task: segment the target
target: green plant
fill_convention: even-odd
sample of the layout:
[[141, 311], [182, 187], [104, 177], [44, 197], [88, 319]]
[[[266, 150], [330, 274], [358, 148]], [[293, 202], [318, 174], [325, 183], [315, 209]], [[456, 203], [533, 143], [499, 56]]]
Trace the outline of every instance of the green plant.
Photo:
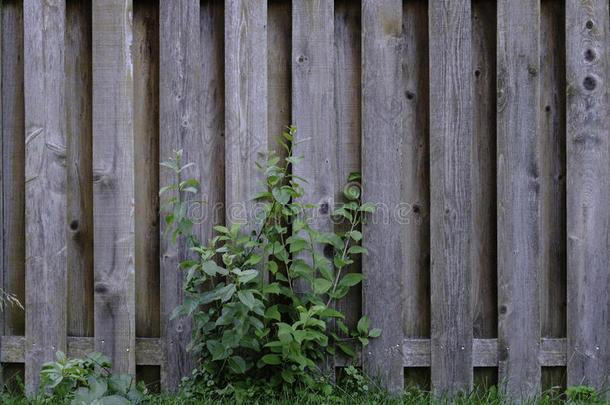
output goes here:
[[573, 386], [568, 388], [565, 393], [567, 398], [569, 402], [576, 403], [599, 404], [605, 403], [600, 396], [598, 392], [595, 388], [588, 386], [584, 386]]
[[[185, 271], [184, 289], [188, 294], [171, 317], [188, 316], [194, 320], [193, 336], [188, 348], [198, 356], [202, 369], [194, 374], [209, 389], [226, 390], [234, 386], [248, 386], [254, 381], [267, 381], [274, 387], [285, 384], [303, 383], [310, 387], [329, 388], [317, 379], [323, 372], [320, 365], [337, 352], [353, 357], [356, 346], [368, 344], [369, 340], [382, 334], [380, 329], [369, 329], [370, 321], [366, 315], [358, 323], [356, 330], [351, 331], [342, 321], [345, 315], [333, 308], [333, 304], [364, 278], [362, 274], [344, 272], [345, 267], [353, 263], [353, 256], [367, 253], [366, 249], [359, 245], [362, 235], [358, 229], [364, 215], [375, 210], [371, 204], [361, 204], [359, 187], [347, 187], [344, 191], [345, 202], [333, 212], [334, 218], [346, 222], [348, 231], [344, 233], [322, 232], [310, 227], [316, 206], [302, 202], [306, 180], [291, 174], [291, 166], [304, 158], [292, 155], [296, 128], [292, 127], [278, 142], [288, 151], [284, 162], [273, 153], [266, 154], [264, 163], [255, 164], [264, 174], [261, 191], [251, 198], [260, 204], [261, 210], [248, 227], [256, 230], [251, 233], [242, 232], [243, 224], [237, 221], [229, 227], [219, 226], [213, 227], [217, 233], [204, 247], [192, 233], [193, 221], [187, 214], [193, 201], [184, 198], [190, 193], [196, 193], [200, 183], [194, 180], [182, 180], [182, 173], [190, 164], [180, 166], [181, 151], [175, 151], [173, 158], [161, 164], [177, 174], [177, 184], [164, 187], [159, 194], [173, 193], [164, 205], [172, 208], [164, 219], [175, 243], [180, 234], [197, 258], [181, 263], [180, 267]], [[361, 174], [352, 172], [347, 181], [358, 182]], [[328, 326], [333, 321], [342, 332], [341, 336]]]
[[83, 359], [68, 359], [63, 352], [59, 351], [56, 353], [57, 361], [44, 364], [41, 370], [41, 390], [51, 389], [54, 397], [62, 398], [71, 397], [71, 405], [121, 405], [138, 404], [144, 400], [147, 392], [143, 385], [137, 386], [133, 377], [129, 374], [115, 375], [110, 372], [111, 365], [107, 357], [97, 352], [91, 353]]
[[4, 289], [0, 288], [0, 312], [4, 311], [4, 310], [7, 306], [11, 306], [19, 308], [22, 310], [24, 309], [21, 303], [18, 299], [17, 296], [4, 290]]

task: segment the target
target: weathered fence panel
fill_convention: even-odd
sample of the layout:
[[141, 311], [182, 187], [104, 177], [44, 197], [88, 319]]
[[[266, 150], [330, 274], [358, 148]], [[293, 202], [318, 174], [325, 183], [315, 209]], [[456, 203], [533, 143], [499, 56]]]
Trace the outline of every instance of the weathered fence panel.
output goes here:
[[[270, 150], [285, 154], [273, 141], [291, 123], [298, 125], [299, 138], [312, 137], [295, 152], [307, 156], [293, 171], [311, 180], [306, 193], [319, 207], [317, 227], [342, 230], [330, 217], [350, 171], [363, 171], [363, 197], [379, 209], [362, 227], [368, 254], [347, 270], [364, 272], [366, 281], [337, 304], [352, 326], [364, 312], [383, 333], [356, 358], [368, 372], [380, 373], [393, 390], [412, 384], [454, 393], [486, 379], [489, 384], [508, 379], [505, 389], [516, 398], [555, 385], [583, 383], [602, 387], [610, 374], [609, 196], [610, 162], [607, 133], [609, 17], [607, 1], [547, 0], [224, 0], [0, 0], [0, 120], [2, 153], [0, 214], [2, 227], [0, 284], [26, 303], [26, 312], [8, 307], [0, 319], [0, 355], [5, 381], [21, 369], [30, 393], [38, 386], [38, 369], [59, 348], [76, 357], [98, 349], [110, 356], [117, 370], [137, 373], [138, 378], [171, 390], [196, 363], [186, 349], [190, 333], [189, 320], [168, 318], [182, 299], [182, 274], [176, 267], [189, 251], [162, 238], [165, 222], [159, 214], [159, 188], [172, 182], [172, 174], [158, 165], [176, 149], [184, 149], [184, 160], [197, 164], [185, 175], [200, 180], [203, 206], [197, 208], [195, 230], [203, 242], [215, 234], [211, 227], [252, 219], [257, 206], [247, 198], [258, 189], [259, 172], [252, 164]], [[345, 358], [335, 357], [334, 367], [347, 365]]]

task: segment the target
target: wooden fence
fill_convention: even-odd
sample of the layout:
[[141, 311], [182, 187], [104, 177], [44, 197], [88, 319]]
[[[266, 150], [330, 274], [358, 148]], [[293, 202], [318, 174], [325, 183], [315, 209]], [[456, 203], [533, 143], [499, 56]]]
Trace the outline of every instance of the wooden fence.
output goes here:
[[356, 267], [368, 276], [362, 287], [339, 304], [352, 323], [365, 311], [384, 333], [362, 352], [361, 363], [370, 373], [380, 371], [394, 389], [414, 382], [449, 392], [468, 387], [478, 380], [507, 381], [506, 390], [516, 396], [553, 385], [575, 384], [605, 385], [610, 369], [610, 100], [608, 95], [610, 30], [608, 0], [361, 0], [229, 0], [223, 1], [193, 0], [0, 0], [2, 195], [0, 207], [2, 230], [0, 282], [26, 304], [26, 312], [11, 308], [1, 315], [0, 357], [7, 378], [25, 363], [25, 381], [30, 392], [37, 387], [39, 366], [60, 349], [75, 357], [97, 349], [111, 357], [115, 369], [172, 388], [195, 364], [185, 349], [190, 333], [186, 320], [168, 320], [168, 314], [181, 300], [181, 276], [175, 266], [187, 253], [160, 237], [158, 189], [173, 179], [157, 165], [175, 149], [184, 149], [187, 160], [198, 164], [189, 174], [202, 182], [201, 198], [211, 203], [201, 209], [197, 233], [207, 240], [213, 225], [242, 219], [251, 208], [247, 198], [257, 186], [253, 164], [258, 152], [276, 148], [273, 140], [287, 123], [295, 123], [301, 137], [313, 138], [298, 148], [308, 158], [294, 170], [311, 181], [307, 197], [321, 206], [319, 227], [333, 228], [330, 213], [350, 170], [363, 170], [363, 197], [380, 209], [364, 227], [364, 243], [370, 252]]

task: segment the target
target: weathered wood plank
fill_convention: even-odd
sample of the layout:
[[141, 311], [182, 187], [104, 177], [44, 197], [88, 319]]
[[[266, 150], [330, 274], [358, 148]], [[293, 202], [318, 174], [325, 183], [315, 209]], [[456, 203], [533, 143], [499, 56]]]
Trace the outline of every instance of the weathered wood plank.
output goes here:
[[[330, 0], [295, 0], [292, 4], [292, 122], [297, 128], [298, 134], [296, 140], [309, 139], [305, 142], [293, 145], [295, 155], [306, 157], [292, 168], [293, 174], [307, 179], [308, 183], [303, 185], [305, 202], [317, 205], [310, 214], [313, 219], [310, 224], [312, 228], [322, 232], [332, 232], [334, 227], [331, 216], [335, 203], [334, 196], [335, 190], [334, 177], [336, 160], [335, 155], [334, 85], [333, 81], [334, 67], [334, 2]], [[305, 280], [297, 280], [295, 287], [297, 291], [304, 292], [310, 289], [310, 283]], [[331, 253], [326, 257], [332, 261], [332, 249], [320, 249], [319, 254]], [[294, 257], [309, 261], [310, 257], [304, 254], [298, 254]]]
[[402, 207], [399, 212], [401, 224], [404, 228], [404, 254], [406, 258], [402, 272], [403, 282], [403, 314], [402, 327], [406, 338], [426, 338], [430, 336], [430, 210], [429, 129], [428, 38], [428, 5], [424, 0], [403, 2], [403, 29], [402, 38], [404, 47], [401, 62], [403, 66], [404, 87], [406, 99], [403, 112], [404, 122], [401, 151], [403, 155], [400, 176], [404, 182], [401, 192]]
[[[473, 0], [472, 5], [472, 61], [474, 94], [473, 107], [474, 111], [471, 176], [472, 225], [471, 244], [472, 286], [471, 298], [473, 305], [473, 337], [478, 338], [497, 338], [497, 291], [496, 208], [496, 0]], [[473, 381], [475, 385], [480, 381], [493, 383], [497, 382], [497, 370], [488, 368], [474, 368]]]
[[[361, 8], [359, 3], [348, 0], [339, 0], [335, 2], [334, 23], [334, 86], [335, 122], [334, 126], [336, 135], [335, 144], [336, 168], [334, 174], [334, 199], [339, 202], [343, 197], [343, 189], [351, 172], [361, 171], [361, 29], [360, 24]], [[337, 308], [345, 315], [344, 323], [349, 327], [355, 329], [358, 321], [362, 314], [362, 289], [360, 284], [351, 288], [345, 297], [336, 303]], [[345, 268], [344, 272], [361, 272], [362, 266], [360, 257], [355, 257], [354, 263]], [[347, 224], [338, 222], [335, 226], [335, 232], [343, 233], [349, 230]]]
[[503, 389], [514, 399], [533, 395], [539, 391], [541, 370], [537, 360], [540, 338], [539, 282], [540, 250], [539, 246], [540, 196], [540, 167], [538, 145], [540, 85], [539, 81], [540, 67], [539, 45], [540, 25], [540, 2], [536, 0], [500, 0], [498, 4], [497, 39], [497, 205], [498, 286], [499, 324], [498, 336], [500, 349], [499, 381], [508, 380]]
[[429, 23], [430, 77], [435, 79], [430, 82], [430, 160], [431, 278], [431, 379], [434, 390], [440, 393], [454, 394], [460, 391], [470, 391], [473, 379], [472, 360], [473, 325], [472, 321], [470, 248], [471, 226], [471, 193], [470, 170], [473, 118], [473, 92], [471, 62], [471, 9], [469, 1], [453, 2], [445, 0], [431, 0], [429, 4]]
[[390, 390], [401, 390], [403, 386], [403, 363], [400, 357], [403, 334], [402, 328], [398, 327], [404, 318], [402, 275], [406, 260], [404, 249], [405, 229], [395, 214], [401, 203], [402, 176], [395, 173], [402, 173], [402, 162], [400, 150], [395, 145], [401, 141], [403, 135], [405, 98], [402, 71], [402, 0], [386, 0], [380, 1], [362, 0], [362, 153], [363, 201], [378, 204], [378, 210], [363, 226], [363, 245], [370, 252], [362, 260], [363, 271], [366, 277], [363, 286], [363, 312], [371, 317], [372, 326], [381, 328], [383, 332], [379, 339], [374, 339], [363, 353], [363, 368], [372, 375], [379, 375]]
[[[566, 337], [566, 239], [565, 156], [565, 88], [565, 3], [552, 0], [541, 0], [541, 39], [540, 58], [541, 62], [540, 85], [540, 176], [541, 227], [544, 231], [540, 233], [541, 270], [540, 285], [541, 337]], [[566, 374], [565, 368], [554, 367], [542, 369], [542, 388], [562, 385]]]
[[133, 110], [132, 17], [132, 0], [98, 0], [93, 3], [92, 15], [93, 61], [93, 153], [94, 229], [94, 300], [95, 349], [110, 357], [115, 372], [135, 374], [135, 280], [134, 257], [134, 145]]
[[[163, 361], [163, 344], [161, 340], [157, 338], [136, 338], [135, 348], [136, 352], [136, 363], [139, 365], [162, 365]], [[5, 336], [1, 338], [0, 344], [1, 348], [0, 353], [0, 362], [5, 363], [23, 363], [25, 356], [25, 338], [22, 336]], [[94, 351], [94, 337], [67, 337], [67, 351], [66, 353], [69, 358], [82, 358]]]
[[490, 338], [497, 337], [497, 305], [496, 288], [497, 284], [496, 263], [496, 93], [496, 28], [495, 24], [496, 12], [495, 1], [485, 0], [474, 0], [472, 4], [472, 69], [474, 92], [475, 96], [473, 106], [474, 111], [471, 176], [472, 223], [473, 228], [471, 240], [473, 287], [471, 298], [473, 302], [473, 330], [475, 338]]
[[203, 113], [200, 113], [202, 141], [204, 146], [199, 164], [201, 189], [203, 199], [209, 203], [201, 207], [200, 213], [200, 236], [202, 241], [208, 241], [213, 235], [213, 226], [225, 224], [225, 126], [224, 41], [224, 8], [223, 3], [215, 0], [208, 0], [201, 5], [200, 29], [201, 33], [200, 44], [201, 48], [200, 55], [202, 65], [200, 74], [201, 106]]
[[65, 0], [49, 1], [25, 0], [23, 4], [24, 16], [24, 67], [25, 127], [26, 131], [25, 148], [25, 193], [26, 269], [26, 327], [25, 380], [27, 393], [33, 393], [38, 389], [40, 368], [42, 364], [55, 358], [55, 352], [66, 348], [67, 331], [66, 210], [66, 126], [64, 61], [65, 41]]
[[287, 0], [270, 0], [268, 4], [267, 44], [268, 54], [267, 66], [268, 94], [268, 147], [283, 159], [288, 152], [274, 139], [281, 136], [282, 132], [286, 132], [286, 128], [291, 122], [291, 35], [291, 2]]
[[91, 3], [76, 0], [66, 0], [66, 50], [65, 48], [67, 132], [68, 147], [67, 152], [67, 193], [71, 197], [67, 199], [67, 221], [68, 225], [67, 252], [68, 284], [68, 336], [93, 336], [94, 331], [93, 274], [93, 205], [92, 172], [92, 122], [91, 21]]
[[610, 368], [610, 277], [609, 267], [610, 259], [610, 156], [608, 130], [610, 124], [608, 86], [608, 44], [610, 40], [608, 2], [600, 0], [586, 2], [570, 0], [566, 1], [566, 20], [567, 140], [567, 256], [568, 306], [567, 310], [568, 358], [568, 385], [590, 385], [598, 388], [607, 387]]
[[[160, 159], [164, 160], [171, 156], [173, 149], [184, 149], [184, 163], [193, 162], [197, 164], [184, 172], [182, 178], [201, 180], [201, 174], [197, 165], [204, 162], [203, 151], [205, 147], [200, 128], [200, 74], [201, 70], [200, 53], [200, 2], [195, 0], [183, 0], [175, 2], [160, 2], [160, 9], [160, 122], [160, 138], [159, 145]], [[187, 318], [169, 319], [173, 309], [182, 303], [184, 297], [182, 273], [177, 266], [188, 257], [189, 250], [185, 244], [173, 245], [170, 239], [161, 237], [161, 328], [166, 350], [166, 364], [162, 367], [161, 376], [163, 389], [175, 390], [182, 377], [188, 375], [196, 365], [195, 361], [186, 351], [186, 347], [191, 338], [191, 320]], [[172, 184], [176, 181], [175, 174], [167, 170], [162, 170], [159, 177], [161, 186]], [[163, 221], [159, 231], [165, 232], [166, 225]], [[199, 226], [195, 226], [193, 232], [197, 235]]]
[[[0, 262], [0, 288], [5, 292], [5, 287], [4, 242], [6, 238], [4, 227], [4, 202], [5, 198], [4, 193], [4, 183], [9, 181], [5, 181], [4, 170], [4, 161], [9, 159], [6, 159], [3, 153], [0, 157], [0, 257], [2, 258]], [[3, 109], [3, 99], [1, 90], [3, 81], [3, 57], [2, 46], [3, 38], [2, 34], [3, 30], [3, 0], [0, 0], [0, 147], [3, 151], [4, 142], [3, 131], [3, 121], [2, 117]], [[5, 318], [4, 316], [0, 316], [0, 332], [4, 335]], [[0, 384], [4, 385], [4, 378], [3, 369], [0, 367]], [[1, 342], [0, 340], [0, 352], [1, 350]]]
[[[24, 109], [23, 28], [23, 5], [21, 0], [3, 0], [1, 21], [2, 29], [0, 33], [2, 44], [1, 48], [2, 68], [1, 78], [2, 82], [1, 102], [2, 106], [2, 147], [3, 151], [2, 170], [4, 181], [2, 186], [4, 251], [2, 258], [5, 290], [15, 294], [21, 303], [25, 303], [25, 174]], [[25, 314], [20, 308], [10, 307], [5, 309], [2, 315], [4, 319], [4, 333], [20, 335], [25, 334]]]
[[159, 228], [159, 90], [159, 4], [148, 0], [138, 0], [134, 2], [133, 31], [134, 105], [133, 117], [134, 127], [135, 183], [134, 187], [135, 195], [135, 296], [136, 310], [135, 317], [136, 337], [156, 337], [160, 335]]
[[225, 5], [225, 127], [226, 219], [227, 225], [237, 222], [251, 222], [243, 228], [245, 232], [259, 228], [251, 221], [255, 218], [256, 204], [249, 198], [261, 188], [257, 181], [262, 180], [262, 173], [255, 167], [254, 162], [261, 159], [260, 153], [266, 153], [268, 149], [267, 128], [267, 0], [226, 0]]

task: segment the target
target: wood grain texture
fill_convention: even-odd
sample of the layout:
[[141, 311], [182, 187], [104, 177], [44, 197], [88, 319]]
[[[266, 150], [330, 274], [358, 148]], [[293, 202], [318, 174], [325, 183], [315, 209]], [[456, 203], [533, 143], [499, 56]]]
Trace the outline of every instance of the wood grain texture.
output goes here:
[[213, 226], [225, 224], [225, 120], [224, 47], [224, 7], [222, 2], [217, 0], [208, 0], [201, 5], [200, 33], [200, 57], [201, 69], [200, 78], [201, 100], [201, 125], [202, 141], [205, 146], [202, 151], [201, 160], [198, 164], [201, 173], [200, 178], [202, 198], [209, 203], [200, 207], [200, 223], [199, 228], [201, 240], [207, 242], [213, 235]]
[[[473, 337], [478, 338], [497, 338], [497, 285], [496, 202], [496, 0], [473, 0], [472, 5], [472, 69], [474, 92], [473, 108], [474, 112], [471, 175], [472, 226], [471, 243], [472, 291], [470, 298], [473, 306]], [[497, 368], [474, 368], [473, 384], [497, 383]]]
[[[297, 128], [296, 141], [307, 140], [302, 143], [293, 143], [294, 155], [306, 157], [292, 168], [293, 174], [308, 180], [308, 184], [303, 184], [304, 192], [303, 201], [317, 206], [308, 213], [313, 219], [308, 225], [321, 232], [333, 232], [334, 226], [331, 216], [335, 205], [334, 195], [335, 187], [334, 177], [336, 160], [335, 155], [334, 85], [333, 81], [334, 67], [334, 2], [330, 0], [295, 0], [292, 4], [292, 122]], [[295, 281], [296, 292], [304, 292], [312, 288], [308, 281], [303, 279]], [[320, 254], [325, 254], [330, 261], [333, 256], [332, 249], [318, 246]], [[302, 259], [311, 264], [311, 257], [302, 252], [295, 255], [297, 259]]]
[[91, 103], [92, 91], [91, 52], [91, 3], [75, 0], [66, 0], [66, 40], [65, 59], [67, 130], [68, 149], [67, 156], [67, 225], [68, 310], [68, 336], [94, 336], [93, 264], [93, 208], [92, 169], [92, 107]]
[[608, 270], [610, 261], [610, 170], [610, 143], [608, 137], [608, 129], [610, 125], [608, 89], [608, 43], [610, 39], [608, 2], [599, 0], [586, 2], [566, 0], [566, 19], [567, 141], [567, 254], [568, 306], [567, 310], [568, 360], [568, 385], [589, 385], [599, 388], [608, 386], [610, 370], [610, 274]]
[[[23, 33], [23, 2], [19, 0], [3, 0], [1, 20], [2, 29], [0, 33], [2, 43], [0, 56], [2, 65], [0, 78], [2, 82], [1, 103], [2, 128], [2, 157], [3, 247], [2, 265], [5, 291], [15, 294], [21, 303], [25, 302], [25, 146], [24, 138], [25, 130], [24, 104]], [[5, 334], [25, 335], [25, 314], [20, 308], [8, 307], [2, 313]]]
[[100, 0], [93, 3], [92, 13], [93, 63], [93, 167], [94, 219], [94, 299], [95, 349], [107, 355], [113, 365], [113, 372], [135, 374], [135, 321], [134, 178], [133, 75], [132, 43], [133, 35], [132, 0]]
[[[566, 337], [566, 201], [565, 188], [566, 184], [565, 111], [566, 102], [565, 97], [565, 1], [543, 0], [541, 4], [541, 42], [540, 54], [541, 64], [540, 81], [541, 85], [540, 104], [540, 187], [541, 219], [540, 226], [544, 231], [540, 233], [541, 270], [540, 285], [541, 337]], [[542, 390], [547, 386], [562, 386], [565, 380], [566, 370], [559, 367], [542, 368]]]
[[134, 132], [134, 158], [135, 182], [134, 186], [135, 198], [135, 232], [137, 236], [135, 240], [135, 298], [136, 308], [135, 319], [136, 337], [158, 337], [160, 333], [160, 316], [159, 227], [159, 110], [159, 8], [156, 2], [148, 0], [137, 0], [134, 4], [133, 52], [134, 84], [134, 108], [133, 112]]
[[363, 245], [370, 253], [362, 258], [363, 271], [366, 278], [363, 285], [363, 312], [371, 317], [373, 327], [378, 327], [383, 330], [382, 335], [372, 341], [363, 354], [363, 367], [369, 374], [379, 376], [388, 388], [395, 391], [402, 390], [404, 373], [401, 355], [402, 329], [397, 327], [404, 318], [404, 305], [402, 301], [403, 285], [402, 274], [406, 261], [404, 249], [405, 229], [396, 213], [402, 205], [401, 196], [402, 178], [395, 173], [402, 173], [401, 144], [403, 140], [405, 98], [402, 71], [402, 1], [396, 0], [373, 1], [363, 0], [362, 5], [362, 151], [363, 201], [378, 205], [378, 210], [363, 225]]
[[400, 198], [403, 204], [399, 211], [401, 224], [404, 228], [404, 254], [406, 258], [402, 272], [403, 282], [403, 315], [402, 326], [405, 338], [421, 338], [430, 337], [430, 189], [429, 130], [429, 93], [428, 74], [429, 70], [428, 39], [428, 6], [425, 0], [403, 2], [403, 54], [401, 60], [405, 97], [403, 115], [404, 119], [403, 128], [404, 137], [401, 145], [402, 161], [402, 169], [399, 176], [403, 179]]
[[268, 149], [274, 151], [282, 159], [287, 155], [287, 151], [274, 139], [278, 137], [282, 138], [282, 134], [291, 123], [291, 67], [292, 31], [291, 2], [287, 0], [269, 0], [268, 5], [267, 43], [268, 57], [267, 61], [268, 111]]
[[268, 151], [267, 96], [267, 0], [226, 0], [225, 5], [225, 128], [226, 220], [228, 226], [236, 222], [249, 222], [243, 229], [246, 233], [258, 228], [253, 220], [256, 216], [256, 204], [249, 198], [262, 187], [258, 183], [263, 177], [261, 172], [255, 167], [254, 162], [262, 159], [260, 154]]
[[[183, 0], [175, 2], [160, 2], [160, 137], [159, 144], [160, 160], [165, 160], [172, 155], [172, 150], [184, 150], [182, 165], [192, 161], [197, 164], [182, 173], [184, 180], [191, 179], [201, 180], [200, 162], [204, 162], [203, 150], [205, 146], [201, 132], [200, 107], [200, 74], [201, 70], [200, 53], [200, 4], [198, 0]], [[184, 300], [183, 283], [183, 275], [178, 267], [179, 263], [187, 259], [189, 251], [185, 243], [173, 244], [170, 239], [161, 237], [161, 332], [165, 341], [166, 361], [161, 370], [161, 380], [163, 388], [175, 390], [182, 377], [188, 375], [197, 364], [185, 348], [191, 338], [192, 321], [185, 317], [169, 320], [171, 313]], [[160, 187], [176, 183], [175, 174], [168, 170], [162, 170], [159, 177]], [[195, 235], [199, 236], [199, 225], [192, 230]], [[166, 225], [163, 220], [160, 230], [164, 234]]]
[[[334, 21], [334, 72], [335, 144], [335, 150], [334, 195], [335, 201], [343, 201], [343, 188], [346, 184], [350, 173], [356, 171], [361, 171], [361, 30], [360, 22], [361, 12], [360, 4], [349, 0], [339, 0], [335, 2]], [[362, 314], [362, 289], [360, 284], [351, 288], [345, 297], [334, 305], [346, 316], [344, 322], [350, 329], [355, 329]], [[361, 258], [356, 256], [353, 264], [345, 268], [345, 273], [354, 272], [361, 273]], [[343, 233], [348, 231], [348, 224], [342, 223], [337, 223], [334, 228], [335, 232]]]
[[472, 4], [472, 74], [475, 95], [473, 105], [474, 112], [471, 174], [472, 224], [473, 228], [471, 241], [473, 286], [471, 298], [473, 303], [473, 330], [475, 338], [490, 338], [497, 337], [497, 303], [496, 288], [497, 284], [496, 207], [496, 23], [496, 12], [495, 1], [485, 0], [474, 0]]
[[472, 351], [473, 325], [472, 321], [470, 240], [471, 236], [471, 189], [470, 172], [473, 118], [473, 89], [471, 63], [471, 8], [469, 2], [453, 2], [445, 0], [431, 0], [429, 4], [430, 77], [434, 78], [430, 83], [430, 148], [431, 288], [431, 377], [433, 389], [440, 393], [454, 394], [461, 391], [469, 392], [472, 386]]
[[25, 378], [26, 390], [30, 395], [38, 389], [40, 368], [42, 364], [55, 358], [55, 351], [66, 349], [67, 327], [66, 195], [66, 125], [64, 60], [65, 42], [65, 1], [26, 0], [23, 4], [24, 16], [24, 40], [25, 154], [25, 196], [26, 268], [26, 331]]
[[507, 379], [504, 389], [508, 395], [515, 399], [532, 396], [539, 391], [541, 370], [536, 357], [540, 340], [539, 272], [540, 260], [539, 232], [540, 218], [540, 162], [538, 144], [539, 127], [540, 73], [539, 37], [540, 33], [540, 2], [536, 0], [499, 0], [497, 8], [497, 183], [498, 274], [499, 342], [499, 381]]

